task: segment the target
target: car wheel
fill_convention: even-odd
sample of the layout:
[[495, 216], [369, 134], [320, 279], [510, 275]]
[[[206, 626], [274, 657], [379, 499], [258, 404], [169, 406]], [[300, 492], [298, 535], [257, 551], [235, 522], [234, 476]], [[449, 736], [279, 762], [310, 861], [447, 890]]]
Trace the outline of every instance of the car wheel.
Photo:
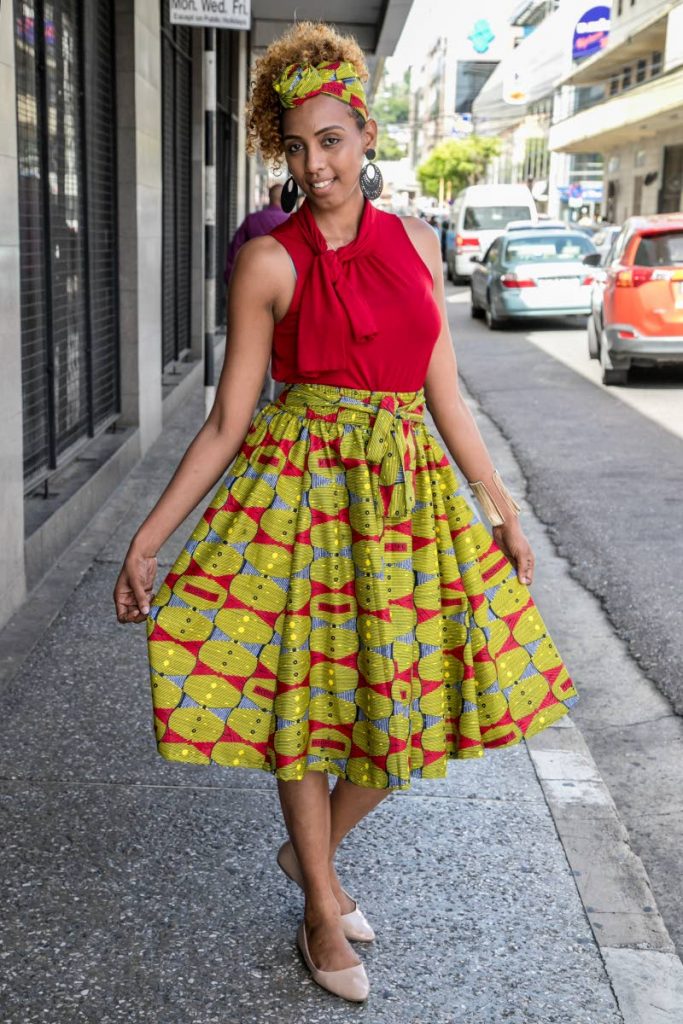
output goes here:
[[588, 318], [587, 329], [588, 349], [589, 357], [592, 359], [599, 359], [600, 344], [593, 314]]
[[482, 319], [484, 315], [484, 310], [479, 306], [475, 303], [473, 290], [471, 288], [471, 303], [470, 307], [471, 317], [474, 319]]
[[487, 305], [484, 312], [485, 320], [487, 327], [491, 330], [500, 330], [504, 326], [503, 321], [495, 317], [492, 312], [490, 293], [487, 297]]
[[603, 333], [600, 338], [599, 351], [599, 357], [601, 368], [601, 380], [604, 385], [608, 386], [617, 385], [625, 386], [628, 382], [628, 367], [624, 368], [623, 367], [615, 368], [612, 364], [608, 354], [607, 347]]

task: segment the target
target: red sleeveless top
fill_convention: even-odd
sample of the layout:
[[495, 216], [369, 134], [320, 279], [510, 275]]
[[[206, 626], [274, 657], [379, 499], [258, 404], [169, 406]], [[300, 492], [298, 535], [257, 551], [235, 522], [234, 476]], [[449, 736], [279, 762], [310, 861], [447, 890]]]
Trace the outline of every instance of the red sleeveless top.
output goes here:
[[288, 219], [269, 232], [290, 254], [296, 273], [296, 286], [288, 311], [274, 329], [271, 372], [274, 379], [287, 382], [312, 382], [360, 389], [390, 391], [417, 391], [423, 386], [432, 350], [441, 330], [441, 314], [432, 294], [432, 275], [410, 239], [399, 216], [376, 209], [366, 198], [356, 239], [335, 250], [329, 248], [306, 201]]

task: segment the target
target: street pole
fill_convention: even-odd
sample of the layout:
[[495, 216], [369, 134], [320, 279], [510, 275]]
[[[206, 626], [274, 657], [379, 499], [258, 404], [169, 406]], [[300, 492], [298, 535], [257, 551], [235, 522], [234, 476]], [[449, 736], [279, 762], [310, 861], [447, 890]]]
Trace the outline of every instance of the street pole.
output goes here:
[[215, 164], [216, 142], [216, 28], [205, 28], [204, 33], [204, 116], [205, 126], [204, 195], [204, 257], [205, 275], [204, 298], [204, 360], [205, 416], [209, 414], [215, 399], [215, 374], [214, 351], [216, 293], [216, 243], [215, 238], [216, 216], [216, 169]]

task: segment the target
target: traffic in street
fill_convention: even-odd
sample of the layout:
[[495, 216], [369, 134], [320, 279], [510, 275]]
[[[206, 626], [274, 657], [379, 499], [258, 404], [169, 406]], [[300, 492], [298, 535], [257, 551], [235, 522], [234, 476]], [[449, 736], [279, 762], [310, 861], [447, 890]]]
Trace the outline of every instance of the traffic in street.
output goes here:
[[[470, 287], [447, 285], [446, 300], [460, 377], [482, 414], [496, 424], [515, 454], [526, 479], [526, 499], [546, 528], [554, 549], [584, 589], [596, 597], [624, 648], [624, 659], [606, 658], [602, 630], [578, 628], [575, 661], [583, 667], [577, 683], [583, 698], [573, 716], [586, 739], [651, 880], [661, 912], [680, 953], [683, 949], [683, 884], [677, 867], [683, 841], [683, 680], [673, 668], [683, 660], [683, 597], [679, 583], [683, 569], [683, 549], [680, 543], [680, 482], [683, 476], [683, 369], [674, 367], [630, 370], [628, 386], [606, 386], [600, 380], [600, 364], [588, 355], [585, 323], [560, 318], [511, 323], [494, 332], [471, 315]], [[571, 622], [573, 609], [564, 610]]]

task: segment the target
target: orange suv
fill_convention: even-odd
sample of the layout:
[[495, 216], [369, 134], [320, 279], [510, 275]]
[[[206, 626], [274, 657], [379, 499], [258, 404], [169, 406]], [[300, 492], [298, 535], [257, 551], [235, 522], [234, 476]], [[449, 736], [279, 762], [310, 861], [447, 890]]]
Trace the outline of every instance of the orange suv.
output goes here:
[[[589, 352], [601, 362], [603, 384], [626, 384], [630, 365], [648, 366], [669, 363], [683, 363], [683, 212], [630, 217], [615, 240], [605, 266], [601, 300], [594, 307], [589, 330]], [[595, 265], [597, 253], [584, 257], [583, 263]]]

